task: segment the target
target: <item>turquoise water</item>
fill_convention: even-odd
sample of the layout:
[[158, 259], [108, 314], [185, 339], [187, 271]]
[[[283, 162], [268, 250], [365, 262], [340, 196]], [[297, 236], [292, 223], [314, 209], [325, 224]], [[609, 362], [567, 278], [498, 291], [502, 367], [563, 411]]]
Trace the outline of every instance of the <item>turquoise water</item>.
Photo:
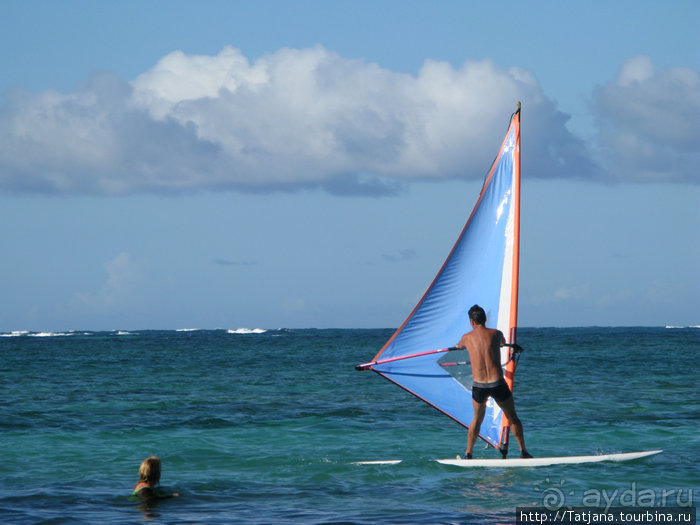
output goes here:
[[[664, 448], [664, 454], [633, 462], [513, 469], [458, 469], [430, 461], [464, 452], [466, 430], [373, 372], [356, 372], [353, 365], [370, 360], [391, 334], [392, 330], [270, 330], [263, 333], [231, 333], [224, 331], [73, 332], [66, 334], [4, 334], [0, 341], [0, 523], [102, 524], [347, 523], [513, 523], [515, 506], [555, 504], [572, 505], [639, 504], [697, 506], [700, 484], [698, 423], [700, 412], [699, 365], [700, 328], [576, 328], [572, 329], [520, 329], [519, 342], [525, 349], [516, 374], [516, 401], [530, 451], [536, 456], [595, 454]], [[182, 496], [145, 506], [128, 498], [142, 459], [154, 453], [163, 459], [162, 484]], [[355, 461], [403, 458], [403, 463], [391, 466], [356, 466]], [[498, 457], [495, 451], [476, 448], [480, 457]]]

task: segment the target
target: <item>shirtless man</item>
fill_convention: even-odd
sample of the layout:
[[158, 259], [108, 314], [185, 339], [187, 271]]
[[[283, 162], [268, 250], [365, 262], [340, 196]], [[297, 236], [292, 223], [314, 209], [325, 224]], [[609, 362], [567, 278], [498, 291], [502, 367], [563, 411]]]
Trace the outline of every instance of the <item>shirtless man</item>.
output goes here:
[[485, 414], [486, 404], [488, 397], [493, 397], [509, 421], [514, 435], [521, 449], [521, 458], [533, 457], [526, 451], [521, 421], [517, 416], [511, 391], [505, 381], [500, 361], [500, 347], [505, 344], [505, 339], [500, 330], [485, 328], [486, 316], [484, 311], [478, 304], [469, 309], [469, 317], [472, 331], [463, 335], [456, 347], [466, 349], [469, 353], [473, 378], [472, 396], [474, 412], [474, 417], [469, 427], [466, 458], [471, 459], [474, 446]]

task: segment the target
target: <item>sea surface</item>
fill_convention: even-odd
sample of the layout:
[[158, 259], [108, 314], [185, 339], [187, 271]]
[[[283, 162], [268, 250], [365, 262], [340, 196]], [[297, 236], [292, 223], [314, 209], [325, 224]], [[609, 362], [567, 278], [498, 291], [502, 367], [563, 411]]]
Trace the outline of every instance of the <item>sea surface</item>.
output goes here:
[[[700, 500], [700, 328], [596, 328], [520, 328], [518, 341], [525, 349], [516, 372], [515, 399], [529, 449], [535, 456], [596, 454], [661, 449], [663, 454], [631, 462], [525, 468], [459, 469], [431, 461], [464, 453], [467, 430], [375, 373], [354, 371], [354, 365], [371, 360], [394, 330], [241, 330], [134, 331], [0, 334], [0, 524], [48, 524], [469, 524], [514, 523], [516, 506], [693, 506]], [[181, 496], [145, 505], [129, 497], [142, 460], [154, 454], [163, 460], [162, 485]], [[403, 459], [399, 465], [355, 465], [357, 461]], [[498, 458], [497, 451], [477, 447], [475, 456]]]

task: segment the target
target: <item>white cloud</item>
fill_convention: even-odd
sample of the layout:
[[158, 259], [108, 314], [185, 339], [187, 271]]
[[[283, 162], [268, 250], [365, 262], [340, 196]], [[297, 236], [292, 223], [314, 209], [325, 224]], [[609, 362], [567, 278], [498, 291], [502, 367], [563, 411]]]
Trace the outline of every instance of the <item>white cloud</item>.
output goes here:
[[588, 301], [591, 297], [591, 292], [590, 285], [587, 283], [570, 286], [562, 286], [552, 291], [547, 292], [545, 295], [535, 296], [530, 297], [529, 299], [532, 304], [540, 306], [540, 305], [555, 304], [573, 302]]
[[616, 79], [598, 89], [594, 94], [593, 102], [600, 129], [600, 144], [613, 177], [623, 180], [658, 181], [685, 181], [700, 182], [700, 176], [697, 168], [700, 164], [700, 74], [691, 68], [671, 67], [657, 72], [649, 57], [637, 56], [624, 61]]
[[104, 267], [107, 273], [107, 279], [100, 288], [92, 292], [77, 292], [72, 301], [74, 307], [85, 308], [91, 311], [105, 312], [118, 311], [130, 307], [138, 293], [140, 283], [143, 281], [141, 264], [133, 259], [129, 253], [121, 253], [113, 259], [105, 263]]
[[7, 106], [0, 112], [0, 188], [19, 191], [76, 194], [120, 194], [145, 191], [171, 191], [198, 186], [199, 171], [217, 160], [217, 147], [197, 138], [191, 127], [169, 122], [156, 122], [145, 113], [129, 108], [130, 86], [111, 74], [96, 75], [81, 91], [67, 94], [47, 91], [36, 95], [16, 92], [10, 95]]
[[[523, 156], [523, 170], [527, 177], [597, 177], [601, 174], [584, 144], [567, 130], [568, 115], [557, 110], [529, 71], [517, 68], [503, 69], [488, 60], [467, 62], [457, 69], [448, 63], [427, 60], [417, 75], [394, 72], [367, 61], [348, 59], [320, 46], [307, 49], [281, 49], [251, 62], [237, 49], [228, 46], [215, 56], [188, 55], [178, 50], [165, 56], [155, 66], [128, 83], [110, 74], [96, 75], [77, 92], [10, 93], [0, 113], [0, 188], [13, 191], [54, 193], [113, 194], [224, 189], [261, 192], [319, 186], [337, 194], [395, 194], [408, 180], [483, 177], [493, 159], [516, 101], [523, 101], [523, 135], [527, 141], [527, 154]], [[686, 110], [697, 112], [696, 72], [678, 68], [656, 74], [642, 58], [627, 62], [618, 79], [596, 92], [596, 104], [617, 176], [639, 178], [640, 172], [632, 167], [643, 152], [651, 162], [682, 153], [687, 161], [697, 155], [697, 124], [680, 117], [684, 110], [667, 104], [681, 93]], [[661, 171], [647, 162], [644, 177], [686, 178], [683, 163], [661, 162]]]
[[576, 300], [584, 298], [589, 295], [589, 286], [587, 284], [566, 288], [562, 287], [557, 289], [553, 294], [553, 298], [555, 301], [559, 301]]
[[582, 149], [564, 127], [567, 117], [555, 111], [530, 73], [519, 69], [503, 70], [488, 61], [466, 63], [459, 70], [443, 62], [427, 61], [417, 76], [396, 73], [362, 61], [347, 59], [319, 46], [302, 50], [283, 49], [251, 63], [237, 49], [225, 48], [215, 57], [187, 56], [180, 52], [172, 53], [134, 81], [133, 105], [157, 120], [178, 122], [181, 126], [192, 125], [198, 138], [218, 145], [229, 162], [222, 184], [249, 185], [321, 184], [341, 192], [351, 191], [352, 184], [373, 192], [396, 189], [390, 179], [462, 177], [479, 178], [485, 174], [517, 100], [523, 100], [534, 126], [553, 131], [547, 138], [533, 137], [533, 149], [538, 149], [541, 169], [533, 172], [542, 175], [548, 160], [553, 164], [568, 160], [566, 149]]

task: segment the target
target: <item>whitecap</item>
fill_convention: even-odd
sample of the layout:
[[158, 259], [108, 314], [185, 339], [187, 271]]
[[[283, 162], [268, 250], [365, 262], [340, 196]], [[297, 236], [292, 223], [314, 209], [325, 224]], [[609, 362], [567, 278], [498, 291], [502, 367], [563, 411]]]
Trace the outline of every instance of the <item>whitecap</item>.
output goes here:
[[27, 331], [13, 331], [10, 333], [6, 333], [0, 334], [1, 337], [17, 337], [27, 335], [30, 333]]
[[239, 329], [231, 330], [226, 331], [230, 334], [259, 334], [267, 332], [267, 330], [258, 328], [253, 329], [243, 328], [237, 328]]

